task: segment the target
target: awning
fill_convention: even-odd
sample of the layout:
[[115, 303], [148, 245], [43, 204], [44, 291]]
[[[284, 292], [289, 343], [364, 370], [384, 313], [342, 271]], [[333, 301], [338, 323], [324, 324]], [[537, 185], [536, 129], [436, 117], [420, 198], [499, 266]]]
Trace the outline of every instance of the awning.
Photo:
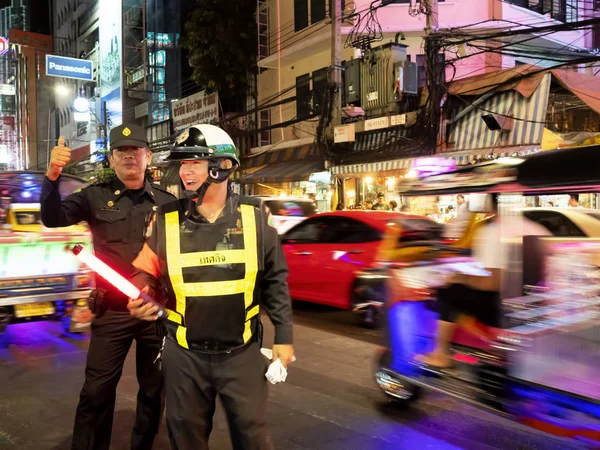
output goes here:
[[413, 158], [406, 158], [404, 159], [399, 159], [370, 163], [354, 164], [334, 166], [331, 170], [333, 175], [356, 174], [374, 173], [384, 171], [409, 170], [412, 164]]
[[317, 148], [315, 144], [307, 144], [299, 146], [286, 148], [273, 151], [267, 151], [257, 155], [244, 156], [241, 163], [242, 170], [249, 169], [249, 168], [294, 161], [301, 161], [312, 156], [318, 156]]
[[572, 70], [562, 69], [549, 69], [545, 70], [537, 66], [531, 65], [523, 65], [515, 67], [451, 81], [448, 86], [449, 95], [460, 96], [480, 96], [491, 91], [497, 92], [515, 90], [527, 99], [532, 96], [542, 82], [546, 74], [550, 73], [553, 79], [559, 83], [566, 89], [586, 103], [588, 107], [596, 112], [600, 113], [600, 78], [592, 75], [579, 73]]
[[[526, 97], [513, 90], [496, 93], [483, 101], [478, 107], [472, 108], [472, 103], [468, 102], [464, 104], [463, 108], [455, 111], [458, 115], [462, 114], [467, 109], [471, 108], [469, 112], [454, 123], [449, 126], [449, 145], [455, 150], [475, 150], [485, 148], [541, 144], [544, 127], [551, 81], [551, 74], [546, 74], [538, 85], [536, 90]], [[490, 129], [481, 117], [487, 112], [514, 117], [512, 129], [508, 131]]]
[[[516, 154], [523, 156], [535, 153], [540, 149], [539, 145], [521, 146], [482, 149], [475, 151], [452, 153], [439, 153], [428, 157], [437, 157], [453, 159], [458, 166], [472, 164], [490, 157], [507, 157]], [[333, 175], [362, 174], [374, 173], [399, 170], [410, 170], [414, 161], [419, 158], [406, 158], [400, 159], [370, 163], [343, 165], [335, 166], [331, 168]]]
[[481, 149], [477, 151], [450, 153], [444, 153], [436, 154], [437, 157], [445, 157], [454, 160], [457, 166], [461, 166], [474, 164], [483, 160], [495, 158], [515, 156], [526, 156], [537, 152], [541, 149], [539, 145], [528, 145], [526, 146], [517, 146], [494, 148]]
[[243, 184], [261, 183], [277, 183], [301, 181], [308, 181], [309, 176], [315, 172], [320, 172], [324, 170], [324, 162], [322, 158], [311, 158], [300, 161], [296, 161], [273, 164], [267, 166], [252, 173], [244, 175], [235, 181]]

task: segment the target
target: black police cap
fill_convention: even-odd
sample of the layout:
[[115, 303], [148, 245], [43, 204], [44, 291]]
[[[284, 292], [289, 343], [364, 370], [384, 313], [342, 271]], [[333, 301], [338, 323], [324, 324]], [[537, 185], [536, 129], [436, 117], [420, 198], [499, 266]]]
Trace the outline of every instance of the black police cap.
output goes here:
[[112, 129], [110, 133], [110, 148], [111, 150], [122, 147], [129, 147], [148, 148], [147, 136], [145, 128], [138, 125], [131, 124], [133, 125], [121, 125]]

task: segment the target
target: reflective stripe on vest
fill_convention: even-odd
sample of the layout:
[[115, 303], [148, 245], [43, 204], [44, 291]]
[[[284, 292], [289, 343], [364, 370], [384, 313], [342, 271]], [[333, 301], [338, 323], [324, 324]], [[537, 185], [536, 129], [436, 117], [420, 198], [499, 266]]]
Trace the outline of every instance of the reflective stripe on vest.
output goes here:
[[[195, 297], [244, 294], [246, 318], [242, 342], [247, 343], [252, 336], [251, 319], [259, 313], [259, 305], [250, 308], [253, 303], [253, 296], [258, 268], [257, 233], [254, 206], [241, 204], [241, 210], [243, 231], [244, 249], [187, 253], [181, 253], [179, 211], [170, 212], [165, 215], [166, 255], [169, 276], [176, 299], [176, 311], [168, 310], [168, 319], [178, 325], [176, 335], [177, 342], [184, 348], [189, 348], [187, 341], [185, 321], [186, 303], [186, 297]], [[183, 268], [223, 264], [226, 260], [227, 264], [245, 263], [245, 275], [244, 279], [213, 282], [203, 282], [185, 283], [183, 279]]]

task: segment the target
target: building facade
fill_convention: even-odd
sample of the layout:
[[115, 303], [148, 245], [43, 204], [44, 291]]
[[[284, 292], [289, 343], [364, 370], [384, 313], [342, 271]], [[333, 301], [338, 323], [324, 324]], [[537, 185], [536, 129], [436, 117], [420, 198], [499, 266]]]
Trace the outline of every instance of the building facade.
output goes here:
[[[336, 151], [324, 150], [317, 136], [322, 136], [319, 120], [331, 74], [332, 58], [332, 21], [330, 16], [331, 2], [323, 0], [263, 0], [258, 5], [259, 52], [258, 103], [272, 106], [259, 111], [260, 145], [245, 162], [245, 166], [256, 172], [242, 176], [242, 182], [266, 184], [268, 170], [264, 161], [294, 162], [291, 155], [304, 153], [285, 150], [312, 144], [338, 182], [336, 199], [350, 205], [372, 199], [381, 192], [394, 199], [395, 184], [409, 173], [415, 158], [430, 155], [440, 150], [436, 145], [426, 148], [419, 144], [412, 126], [415, 122], [421, 95], [427, 82], [424, 43], [428, 21], [423, 1], [393, 0], [374, 12], [370, 1], [342, 2], [341, 55], [344, 77], [340, 116], [342, 123], [334, 135]], [[437, 10], [428, 16], [432, 30], [458, 28], [474, 33], [558, 25], [588, 18], [598, 2], [574, 0], [553, 0], [546, 2], [535, 0], [437, 0]], [[593, 32], [568, 28], [564, 31], [535, 34], [525, 41], [522, 36], [504, 36], [483, 52], [479, 42], [458, 46], [449, 53], [439, 55], [441, 61], [453, 59], [453, 66], [446, 69], [445, 78], [449, 81], [528, 64], [547, 67], [557, 63], [545, 58], [536, 57], [538, 53], [554, 53], [568, 58], [569, 52], [587, 52], [593, 45]], [[582, 65], [571, 69], [592, 74], [594, 67]], [[471, 161], [461, 152], [455, 154], [458, 162]], [[502, 53], [494, 50], [500, 47], [510, 47], [511, 51]], [[263, 154], [277, 152], [281, 155], [268, 158]], [[307, 181], [311, 174], [302, 173]], [[526, 144], [515, 141], [514, 146]], [[371, 28], [363, 26], [370, 21]]]
[[[56, 142], [59, 136], [64, 136], [68, 145], [72, 151], [72, 159], [76, 161], [88, 158], [95, 152], [103, 147], [103, 139], [98, 85], [100, 68], [99, 61], [99, 2], [80, 0], [53, 0], [53, 26], [54, 48], [53, 54], [67, 57], [90, 60], [94, 62], [93, 80], [85, 82], [66, 78], [52, 78], [53, 84], [51, 88], [54, 96], [54, 103], [51, 109], [51, 123], [50, 142]], [[90, 104], [87, 120], [83, 121], [76, 121], [76, 112], [73, 108], [73, 103], [76, 97], [83, 97], [89, 100]]]

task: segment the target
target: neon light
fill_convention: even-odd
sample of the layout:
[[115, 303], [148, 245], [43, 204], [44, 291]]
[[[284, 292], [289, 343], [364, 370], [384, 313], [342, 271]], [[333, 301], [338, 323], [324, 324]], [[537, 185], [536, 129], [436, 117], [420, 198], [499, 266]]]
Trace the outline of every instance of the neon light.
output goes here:
[[[72, 252], [91, 269], [98, 274], [121, 292], [130, 298], [135, 299], [139, 298], [141, 293], [139, 289], [109, 266], [80, 246], [76, 246]], [[77, 253], [75, 249], [79, 250]]]
[[158, 317], [166, 317], [166, 311], [158, 303], [142, 292], [133, 284], [102, 261], [95, 256], [88, 252], [81, 245], [77, 245], [72, 249], [73, 253], [91, 269], [111, 284], [111, 285], [130, 298], [135, 299], [141, 298], [159, 308]]
[[415, 160], [412, 166], [412, 170], [414, 170], [421, 176], [429, 176], [442, 174], [450, 172], [455, 170], [455, 164], [453, 160], [444, 158], [434, 157], [429, 158], [419, 158]]

